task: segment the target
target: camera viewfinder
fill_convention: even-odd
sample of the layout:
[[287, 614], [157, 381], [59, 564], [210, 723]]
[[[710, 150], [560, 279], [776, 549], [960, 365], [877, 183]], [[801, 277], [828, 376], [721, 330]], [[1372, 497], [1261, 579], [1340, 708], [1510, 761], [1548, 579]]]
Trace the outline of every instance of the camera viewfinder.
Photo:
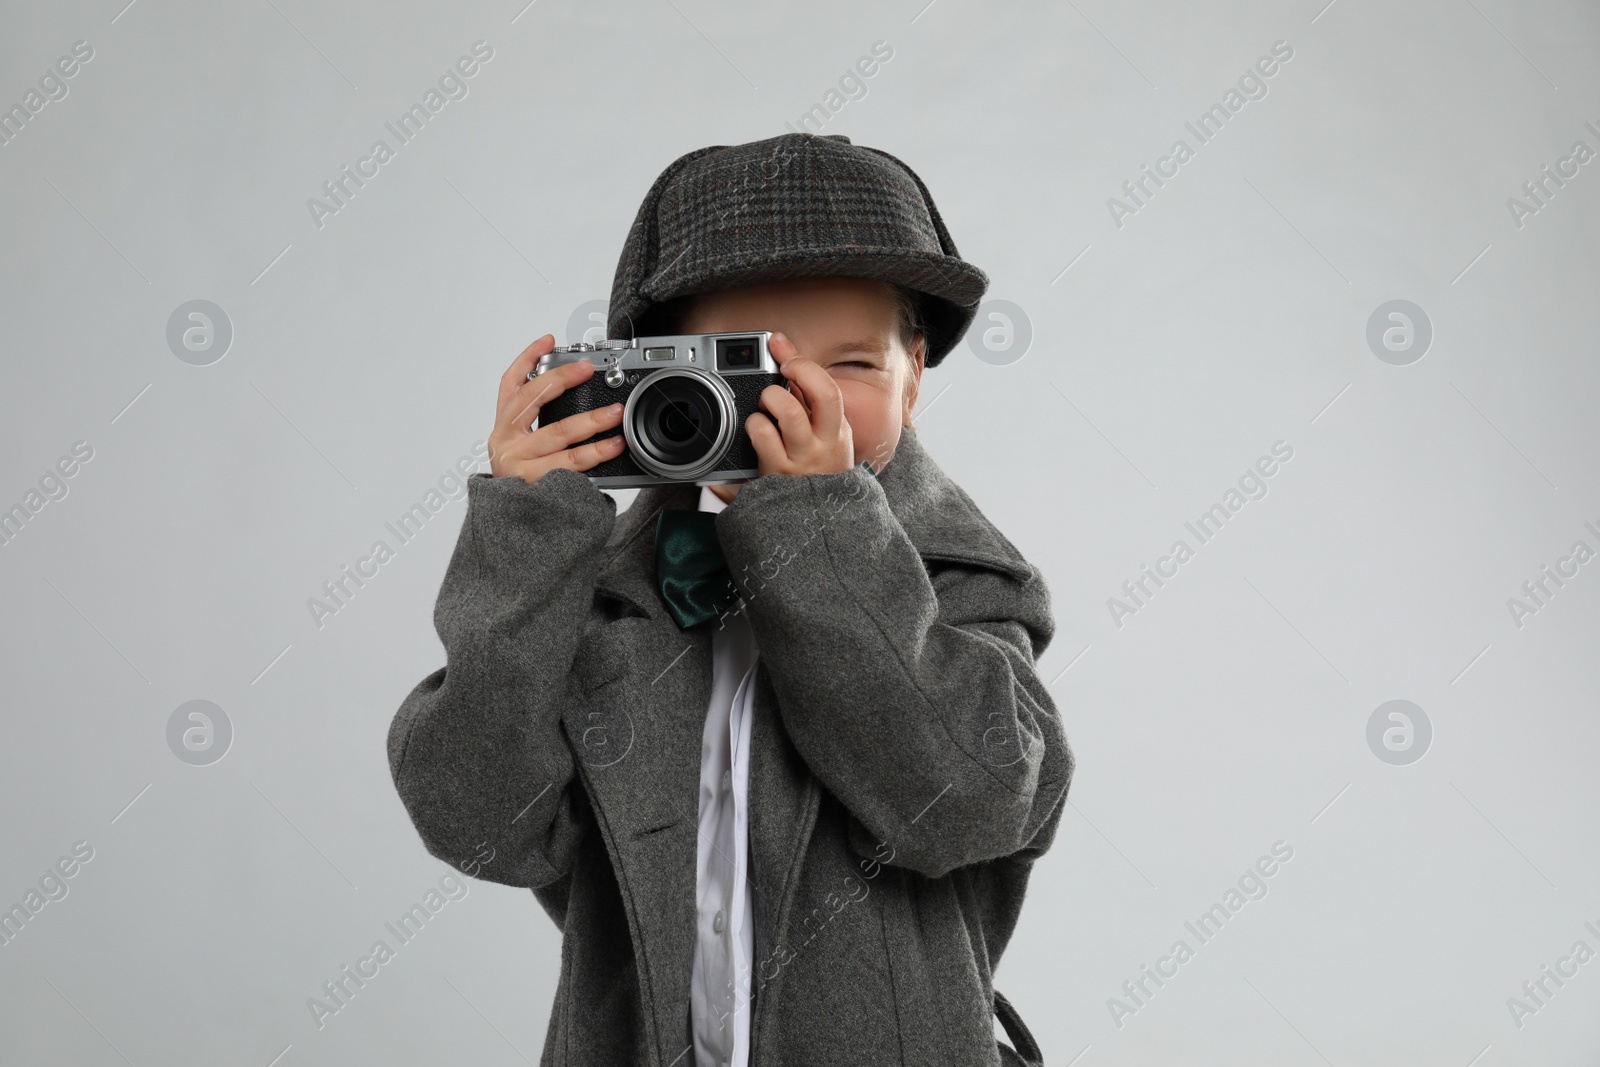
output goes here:
[[759, 348], [758, 337], [738, 337], [736, 338], [718, 338], [716, 342], [717, 370], [752, 369], [759, 367]]

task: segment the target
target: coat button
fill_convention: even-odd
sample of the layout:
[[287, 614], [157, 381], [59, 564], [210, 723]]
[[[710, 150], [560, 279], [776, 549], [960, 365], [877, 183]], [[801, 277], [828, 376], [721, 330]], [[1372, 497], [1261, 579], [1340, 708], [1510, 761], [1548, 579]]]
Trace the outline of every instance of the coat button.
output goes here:
[[731, 788], [731, 770], [725, 770], [722, 782], [722, 787], [725, 792]]
[[713, 926], [714, 932], [719, 934], [723, 932], [726, 924], [725, 913], [723, 910], [719, 910], [716, 914], [713, 921]]

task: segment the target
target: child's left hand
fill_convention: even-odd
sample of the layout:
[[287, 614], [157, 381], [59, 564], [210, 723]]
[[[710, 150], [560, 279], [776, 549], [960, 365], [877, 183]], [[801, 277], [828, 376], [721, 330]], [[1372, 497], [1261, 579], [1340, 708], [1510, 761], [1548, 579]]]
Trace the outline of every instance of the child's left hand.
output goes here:
[[841, 390], [831, 375], [816, 362], [800, 355], [794, 344], [783, 333], [773, 333], [768, 348], [789, 381], [788, 390], [774, 384], [761, 393], [760, 405], [764, 412], [753, 412], [744, 424], [758, 455], [760, 474], [803, 475], [813, 473], [837, 473], [851, 470], [854, 452], [852, 430], [845, 415]]

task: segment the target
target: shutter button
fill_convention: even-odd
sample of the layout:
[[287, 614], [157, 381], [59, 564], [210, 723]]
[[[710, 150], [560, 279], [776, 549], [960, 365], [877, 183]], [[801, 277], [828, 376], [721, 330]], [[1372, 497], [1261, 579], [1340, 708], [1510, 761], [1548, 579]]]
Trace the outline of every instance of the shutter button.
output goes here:
[[721, 934], [725, 927], [725, 911], [719, 910], [716, 914], [713, 921], [713, 928], [715, 933]]

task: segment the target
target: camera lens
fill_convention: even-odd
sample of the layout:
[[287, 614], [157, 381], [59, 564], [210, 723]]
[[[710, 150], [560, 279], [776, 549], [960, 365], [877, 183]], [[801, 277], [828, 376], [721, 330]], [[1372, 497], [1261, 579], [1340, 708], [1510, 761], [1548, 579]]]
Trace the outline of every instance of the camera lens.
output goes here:
[[646, 474], [670, 481], [693, 480], [719, 469], [735, 439], [738, 410], [734, 394], [724, 378], [697, 368], [664, 368], [643, 374], [643, 379], [630, 394], [624, 409], [623, 429], [630, 457]]
[[641, 446], [658, 463], [673, 467], [690, 466], [707, 457], [721, 436], [722, 421], [721, 408], [707, 386], [694, 376], [655, 376], [641, 385], [634, 413], [634, 432]]

